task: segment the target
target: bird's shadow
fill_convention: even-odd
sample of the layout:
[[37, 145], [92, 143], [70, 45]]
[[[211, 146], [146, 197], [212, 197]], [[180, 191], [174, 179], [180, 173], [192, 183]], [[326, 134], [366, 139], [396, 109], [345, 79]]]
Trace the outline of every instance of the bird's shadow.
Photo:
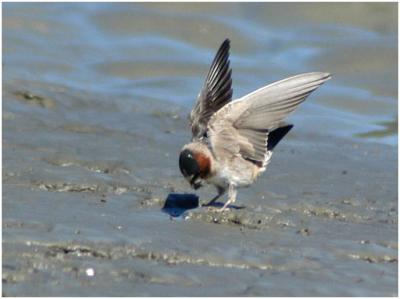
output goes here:
[[[167, 197], [163, 206], [162, 211], [173, 217], [178, 217], [188, 210], [193, 209], [200, 207], [212, 207], [219, 208], [223, 207], [224, 203], [220, 202], [215, 202], [211, 204], [207, 205], [199, 205], [199, 198], [197, 195], [184, 193], [183, 194], [175, 193], [170, 193]], [[229, 208], [234, 209], [243, 209], [244, 207], [233, 205], [229, 205]]]
[[173, 217], [178, 217], [182, 215], [185, 211], [199, 207], [199, 198], [197, 195], [193, 194], [189, 194], [185, 193], [181, 194], [175, 193], [170, 193], [167, 197], [165, 201], [165, 203], [162, 209], [162, 211], [168, 214]]

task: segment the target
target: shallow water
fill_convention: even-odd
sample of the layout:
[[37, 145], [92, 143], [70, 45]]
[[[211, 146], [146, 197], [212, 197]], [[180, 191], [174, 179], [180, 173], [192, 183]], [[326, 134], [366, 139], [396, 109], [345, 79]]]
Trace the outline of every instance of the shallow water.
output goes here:
[[[393, 296], [397, 294], [397, 4], [280, 4], [276, 3], [88, 4], [8, 4], [3, 5], [3, 295], [16, 296], [118, 295], [291, 296]], [[222, 215], [196, 205], [214, 196], [214, 190], [207, 188], [191, 195], [178, 170], [177, 156], [181, 147], [190, 138], [186, 118], [216, 49], [225, 37], [231, 38], [231, 63], [233, 70], [234, 97], [239, 97], [277, 79], [308, 71], [330, 71], [334, 77], [313, 94], [289, 119], [296, 126], [277, 148], [268, 170], [253, 187], [239, 191], [238, 207]]]

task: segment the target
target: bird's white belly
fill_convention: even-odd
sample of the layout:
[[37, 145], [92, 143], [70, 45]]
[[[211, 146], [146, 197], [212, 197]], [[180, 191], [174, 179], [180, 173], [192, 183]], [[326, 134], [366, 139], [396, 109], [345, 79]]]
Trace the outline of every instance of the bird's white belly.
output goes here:
[[207, 180], [208, 183], [217, 186], [221, 187], [226, 188], [229, 186], [229, 180], [221, 173], [219, 173], [213, 176], [208, 179]]
[[227, 187], [231, 184], [238, 187], [246, 187], [253, 183], [255, 179], [253, 169], [249, 167], [240, 167], [239, 169], [235, 168], [234, 169], [226, 167], [221, 167], [221, 170], [214, 176], [208, 180], [210, 183], [218, 186]]

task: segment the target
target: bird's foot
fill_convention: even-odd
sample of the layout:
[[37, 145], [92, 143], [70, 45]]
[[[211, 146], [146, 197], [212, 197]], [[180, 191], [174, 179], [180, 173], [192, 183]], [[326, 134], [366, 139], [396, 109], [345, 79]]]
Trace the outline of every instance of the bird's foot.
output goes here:
[[217, 213], [219, 213], [229, 209], [229, 207], [222, 207], [219, 205], [213, 205], [206, 204], [202, 205], [202, 207], [207, 209], [207, 211]]
[[207, 211], [212, 212], [217, 212], [221, 209], [219, 208], [218, 207], [214, 205], [210, 205], [206, 204], [207, 205], [202, 205], [202, 207], [206, 208]]
[[227, 201], [222, 208], [218, 210], [219, 213], [223, 212], [228, 209], [229, 209], [229, 205], [234, 203], [236, 200], [237, 191], [235, 186], [233, 185], [229, 185], [229, 189], [228, 190], [229, 196]]
[[217, 212], [221, 212], [220, 213], [225, 211], [226, 210], [230, 209], [229, 206], [230, 204], [234, 202], [234, 200], [228, 200], [224, 205], [222, 208], [218, 209], [217, 208]]

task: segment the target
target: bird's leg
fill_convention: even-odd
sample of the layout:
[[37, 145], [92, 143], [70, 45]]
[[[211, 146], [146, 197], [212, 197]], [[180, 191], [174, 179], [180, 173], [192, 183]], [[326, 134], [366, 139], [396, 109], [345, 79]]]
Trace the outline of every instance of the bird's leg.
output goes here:
[[226, 192], [226, 189], [222, 187], [217, 186], [217, 188], [218, 194], [210, 201], [206, 204], [202, 205], [205, 206], [209, 206], [211, 205]]
[[236, 187], [234, 185], [230, 184], [229, 186], [228, 193], [228, 200], [224, 205], [219, 211], [219, 212], [223, 212], [228, 206], [236, 201], [237, 191]]

